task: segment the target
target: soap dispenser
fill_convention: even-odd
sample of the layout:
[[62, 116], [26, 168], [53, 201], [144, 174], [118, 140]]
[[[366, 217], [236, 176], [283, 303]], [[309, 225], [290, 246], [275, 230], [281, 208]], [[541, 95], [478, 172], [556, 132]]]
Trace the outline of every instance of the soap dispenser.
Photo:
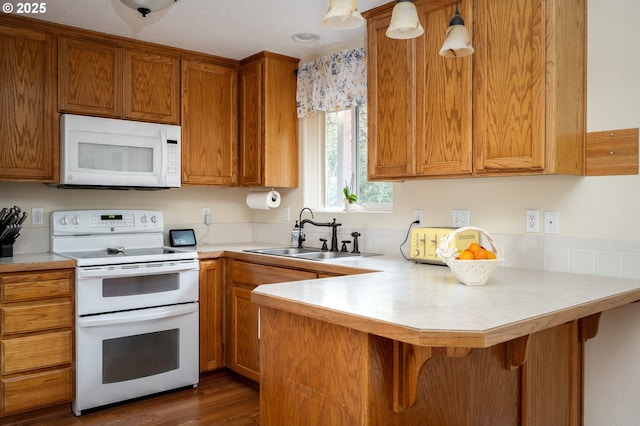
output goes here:
[[292, 230], [291, 231], [291, 246], [294, 247], [298, 247], [299, 243], [300, 229], [297, 219]]

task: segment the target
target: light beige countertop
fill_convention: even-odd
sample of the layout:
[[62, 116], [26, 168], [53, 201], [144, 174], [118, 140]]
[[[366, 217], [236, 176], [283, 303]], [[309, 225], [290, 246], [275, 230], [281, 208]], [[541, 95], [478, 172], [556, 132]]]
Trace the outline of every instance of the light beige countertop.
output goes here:
[[0, 273], [19, 272], [48, 269], [58, 269], [75, 268], [76, 264], [75, 261], [67, 258], [50, 253], [39, 253], [35, 254], [18, 254], [11, 257], [4, 257], [0, 258]]
[[258, 304], [349, 327], [358, 330], [413, 344], [434, 346], [487, 347], [636, 301], [640, 299], [640, 280], [635, 280], [501, 267], [494, 271], [485, 286], [467, 286], [459, 283], [446, 266], [420, 264], [386, 256], [370, 257], [341, 259], [327, 263], [380, 271], [363, 274], [259, 286], [252, 292], [252, 301]]

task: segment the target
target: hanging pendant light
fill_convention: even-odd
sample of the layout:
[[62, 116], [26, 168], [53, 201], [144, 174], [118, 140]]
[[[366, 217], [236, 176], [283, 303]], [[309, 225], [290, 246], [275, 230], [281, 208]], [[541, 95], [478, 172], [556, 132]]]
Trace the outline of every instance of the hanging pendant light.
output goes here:
[[462, 18], [459, 14], [458, 5], [458, 0], [456, 0], [456, 9], [454, 17], [451, 20], [447, 30], [445, 40], [439, 54], [444, 57], [461, 57], [468, 56], [474, 53], [474, 48], [472, 47], [468, 32], [465, 26]]
[[167, 7], [173, 3], [178, 0], [121, 0], [122, 3], [131, 8], [138, 11], [145, 18], [147, 14], [161, 10]]
[[424, 30], [420, 23], [415, 5], [412, 0], [397, 0], [396, 4], [393, 8], [391, 22], [386, 32], [387, 37], [395, 39], [406, 39], [415, 38], [423, 34]]
[[329, 7], [327, 12], [323, 20], [323, 24], [328, 27], [336, 29], [353, 29], [359, 27], [364, 23], [364, 19], [359, 12], [356, 0], [330, 0]]

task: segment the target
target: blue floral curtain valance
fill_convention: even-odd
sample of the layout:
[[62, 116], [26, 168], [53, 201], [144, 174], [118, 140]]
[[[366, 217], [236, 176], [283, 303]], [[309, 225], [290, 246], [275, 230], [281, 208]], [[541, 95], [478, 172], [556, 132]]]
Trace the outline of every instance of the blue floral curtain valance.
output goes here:
[[362, 47], [354, 50], [347, 50], [335, 53], [303, 64], [298, 71], [297, 82], [297, 109], [298, 117], [302, 118], [311, 115], [317, 111], [336, 111], [366, 105], [367, 95], [366, 48]]

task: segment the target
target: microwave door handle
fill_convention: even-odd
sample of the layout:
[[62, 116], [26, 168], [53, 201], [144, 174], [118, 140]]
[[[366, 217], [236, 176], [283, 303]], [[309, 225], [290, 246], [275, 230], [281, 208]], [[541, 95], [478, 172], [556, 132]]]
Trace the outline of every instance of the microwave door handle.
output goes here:
[[162, 155], [161, 162], [160, 167], [161, 165], [160, 177], [161, 181], [161, 185], [167, 185], [167, 181], [166, 177], [167, 173], [167, 164], [165, 164], [167, 160], [168, 151], [167, 146], [167, 135], [166, 128], [162, 127], [160, 130], [161, 144]]
[[175, 306], [170, 306], [165, 309], [155, 309], [151, 312], [147, 309], [136, 310], [127, 312], [122, 312], [110, 314], [98, 315], [82, 318], [78, 321], [79, 327], [95, 327], [119, 324], [126, 324], [180, 316], [198, 311], [198, 304], [194, 302], [179, 307]]

